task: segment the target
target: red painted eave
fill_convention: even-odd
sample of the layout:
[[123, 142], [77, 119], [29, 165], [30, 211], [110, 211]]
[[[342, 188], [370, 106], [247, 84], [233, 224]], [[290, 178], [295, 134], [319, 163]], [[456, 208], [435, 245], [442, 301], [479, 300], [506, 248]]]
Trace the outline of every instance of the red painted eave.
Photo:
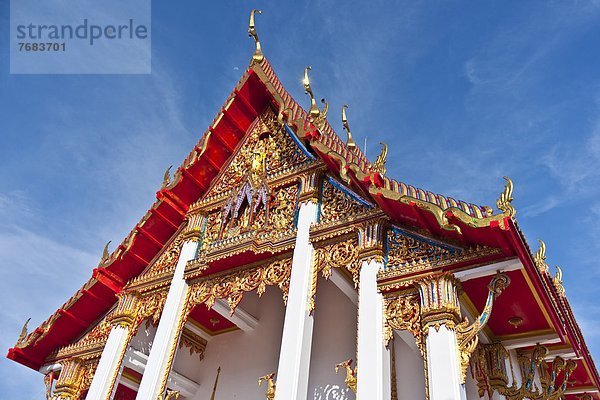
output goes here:
[[249, 69], [244, 75], [203, 137], [210, 133], [206, 148], [200, 157], [193, 163], [187, 162], [193, 159], [201, 150], [201, 140], [179, 169], [175, 182], [157, 192], [157, 200], [131, 233], [111, 255], [108, 260], [94, 269], [90, 280], [64, 305], [53, 316], [57, 318], [44, 336], [31, 345], [20, 348], [10, 348], [6, 357], [38, 371], [47, 356], [62, 346], [69, 344], [87, 330], [91, 324], [107, 312], [116, 301], [116, 295], [130, 279], [140, 274], [156, 256], [176, 232], [184, 221], [185, 215], [190, 205], [204, 194], [241, 140], [249, 126], [272, 100], [259, 78]]

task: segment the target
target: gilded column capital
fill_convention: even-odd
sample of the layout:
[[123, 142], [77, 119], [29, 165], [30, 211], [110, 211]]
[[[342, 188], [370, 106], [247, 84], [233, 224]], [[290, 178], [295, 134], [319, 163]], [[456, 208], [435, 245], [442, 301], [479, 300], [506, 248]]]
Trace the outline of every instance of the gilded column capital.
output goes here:
[[56, 382], [52, 397], [52, 400], [74, 400], [78, 398], [80, 394], [85, 371], [84, 368], [83, 361], [76, 357], [74, 357], [61, 361], [61, 370], [58, 378]]
[[115, 311], [110, 316], [108, 320], [109, 323], [114, 326], [120, 326], [127, 329], [133, 328], [136, 322], [140, 301], [140, 296], [138, 292], [134, 291], [125, 291], [118, 294], [118, 302]]
[[445, 325], [449, 329], [453, 329], [460, 322], [461, 318], [460, 308], [457, 289], [460, 284], [453, 274], [446, 272], [426, 276], [416, 282], [421, 301], [421, 316], [422, 326], [425, 333], [430, 326], [434, 326], [437, 330], [441, 325]]
[[182, 234], [182, 238], [186, 241], [192, 241], [199, 242], [202, 232], [202, 227], [204, 223], [205, 219], [205, 214], [201, 212], [195, 212], [193, 213], [189, 213], [186, 217], [187, 224], [183, 230]]
[[384, 252], [385, 234], [388, 222], [386, 218], [377, 218], [366, 222], [359, 226], [357, 230], [358, 238], [358, 257], [360, 260], [369, 262], [373, 260], [383, 262], [384, 258]]
[[300, 185], [299, 194], [299, 198], [298, 200], [299, 204], [306, 202], [310, 202], [317, 203], [319, 198], [319, 190], [320, 184], [322, 180], [323, 174], [323, 169], [319, 168], [314, 170], [308, 171], [302, 174], [298, 177]]

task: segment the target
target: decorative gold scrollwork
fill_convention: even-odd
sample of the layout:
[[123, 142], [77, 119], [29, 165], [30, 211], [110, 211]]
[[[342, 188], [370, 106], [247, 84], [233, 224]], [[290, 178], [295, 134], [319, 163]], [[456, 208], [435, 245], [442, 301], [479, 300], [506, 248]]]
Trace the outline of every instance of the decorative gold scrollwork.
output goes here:
[[289, 282], [291, 271], [291, 258], [274, 261], [267, 265], [235, 272], [202, 281], [192, 286], [189, 302], [190, 307], [205, 303], [209, 308], [212, 307], [217, 299], [227, 299], [232, 316], [237, 306], [242, 299], [245, 292], [256, 290], [259, 297], [263, 296], [267, 285], [277, 286], [282, 290], [284, 302], [287, 301], [287, 296], [289, 289]]
[[414, 337], [418, 348], [422, 356], [425, 357], [425, 351], [422, 331], [421, 326], [421, 311], [419, 294], [409, 294], [400, 296], [387, 298], [384, 301], [384, 337], [385, 345], [388, 346], [393, 337], [393, 330], [405, 330], [411, 333]]
[[347, 240], [330, 244], [315, 250], [315, 261], [317, 266], [317, 270], [322, 272], [322, 276], [328, 280], [331, 276], [333, 268], [346, 268], [352, 275], [356, 287], [358, 282], [360, 267], [358, 244], [356, 239], [347, 239]]
[[275, 398], [276, 384], [275, 380], [274, 379], [275, 375], [275, 371], [271, 373], [263, 376], [258, 379], [258, 384], [260, 386], [264, 380], [267, 384], [266, 398], [269, 400], [273, 400]]
[[357, 381], [356, 368], [353, 369], [351, 366], [353, 361], [354, 360], [350, 359], [339, 363], [335, 366], [335, 371], [337, 375], [340, 368], [344, 368], [346, 372], [345, 383], [349, 389], [350, 388], [356, 395], [357, 389]]
[[[506, 369], [506, 360], [509, 355], [501, 343], [494, 343], [479, 346], [475, 356], [473, 365], [474, 375], [477, 381], [480, 397], [487, 393], [490, 399], [495, 391], [496, 391], [508, 400], [521, 400], [525, 399], [540, 400], [558, 400], [564, 398], [569, 379], [577, 364], [574, 360], [565, 360], [558, 355], [554, 358], [550, 367], [545, 360], [549, 352], [545, 346], [538, 345], [527, 355], [520, 355], [520, 373], [522, 384], [518, 385], [514, 376], [515, 372], [511, 360], [509, 364], [511, 369], [511, 381], [509, 386], [509, 378]], [[539, 388], [535, 382], [536, 372], [539, 379]], [[561, 375], [562, 383], [558, 380]]]

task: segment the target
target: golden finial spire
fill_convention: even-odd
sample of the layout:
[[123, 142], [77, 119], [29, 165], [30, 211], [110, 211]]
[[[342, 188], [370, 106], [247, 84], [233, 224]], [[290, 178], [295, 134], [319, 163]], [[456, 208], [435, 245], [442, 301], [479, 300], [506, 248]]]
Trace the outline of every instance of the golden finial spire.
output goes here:
[[343, 128], [346, 132], [348, 137], [347, 142], [347, 147], [352, 150], [354, 150], [357, 146], [354, 140], [353, 139], [349, 126], [346, 113], [346, 109], [348, 108], [348, 105], [344, 104], [342, 108], [342, 118]]
[[304, 71], [304, 75], [302, 83], [303, 83], [305, 89], [305, 93], [309, 95], [311, 100], [311, 106], [309, 111], [309, 115], [313, 118], [318, 118], [320, 114], [320, 111], [318, 107], [312, 90], [310, 81], [308, 71], [312, 69], [311, 66], [307, 66]]
[[372, 169], [374, 172], [378, 172], [382, 175], [385, 175], [387, 170], [386, 169], [385, 165], [386, 163], [386, 159], [388, 151], [388, 147], [385, 143], [381, 142], [382, 148], [381, 152], [373, 164]]
[[252, 9], [249, 22], [248, 31], [249, 36], [253, 38], [255, 42], [256, 48], [252, 58], [252, 63], [261, 62], [264, 58], [255, 25], [255, 14], [262, 14], [262, 10]]
[[544, 273], [548, 272], [548, 266], [546, 263], [546, 246], [544, 242], [545, 241], [539, 240], [540, 245], [534, 257], [534, 261], [536, 266], [540, 272], [544, 272]]
[[511, 203], [513, 200], [512, 194], [513, 192], [513, 184], [510, 178], [504, 177], [506, 184], [504, 190], [497, 201], [497, 205], [500, 210], [505, 214], [510, 217], [514, 217], [516, 215], [516, 211], [514, 207], [513, 207]]

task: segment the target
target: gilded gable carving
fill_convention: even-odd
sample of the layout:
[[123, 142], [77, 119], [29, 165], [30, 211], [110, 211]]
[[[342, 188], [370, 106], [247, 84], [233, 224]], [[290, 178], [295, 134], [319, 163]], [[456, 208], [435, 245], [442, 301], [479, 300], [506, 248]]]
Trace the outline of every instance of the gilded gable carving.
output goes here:
[[[387, 232], [387, 258], [386, 269], [378, 274], [380, 280], [409, 275], [418, 272], [430, 270], [461, 262], [501, 253], [500, 249], [483, 246], [479, 246], [464, 248], [445, 243], [441, 243], [431, 239], [393, 227]], [[391, 289], [397, 289], [403, 287], [410, 286], [410, 281], [403, 281], [384, 285], [380, 288]]]
[[344, 220], [351, 217], [371, 210], [373, 206], [359, 200], [348, 193], [344, 192], [339, 185], [334, 183], [328, 179], [324, 179], [323, 185], [321, 203], [321, 211], [319, 223], [326, 224], [340, 220]]
[[209, 199], [225, 195], [230, 191], [240, 187], [246, 178], [255, 179], [264, 173], [264, 177], [271, 178], [289, 173], [295, 167], [310, 160], [298, 147], [282, 125], [278, 122], [275, 113], [269, 108], [258, 118], [245, 139], [240, 149], [206, 197]]

